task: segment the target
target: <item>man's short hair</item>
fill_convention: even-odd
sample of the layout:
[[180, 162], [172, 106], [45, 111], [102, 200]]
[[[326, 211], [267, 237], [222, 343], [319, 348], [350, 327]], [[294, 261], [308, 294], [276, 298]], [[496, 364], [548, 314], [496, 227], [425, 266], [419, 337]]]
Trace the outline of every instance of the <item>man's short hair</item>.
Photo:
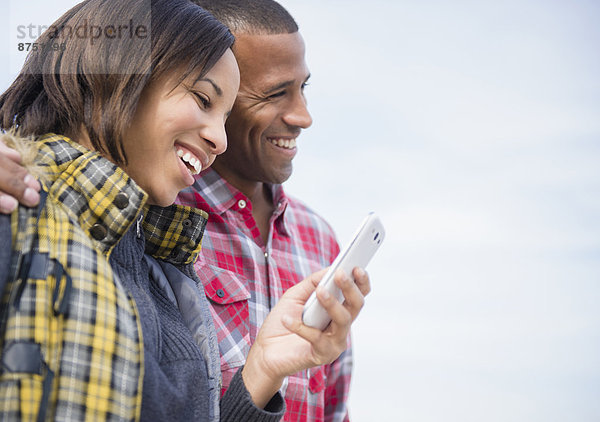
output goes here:
[[191, 0], [195, 3], [212, 13], [216, 18], [227, 26], [235, 34], [241, 34], [262, 35], [275, 34], [294, 33], [298, 31], [298, 25], [286, 9], [278, 3], [272, 0]]

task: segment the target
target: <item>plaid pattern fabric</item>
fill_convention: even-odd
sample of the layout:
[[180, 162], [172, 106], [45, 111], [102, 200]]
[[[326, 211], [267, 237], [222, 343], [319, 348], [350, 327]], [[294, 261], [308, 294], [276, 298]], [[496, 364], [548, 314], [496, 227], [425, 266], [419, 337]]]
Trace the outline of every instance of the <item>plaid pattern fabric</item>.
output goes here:
[[150, 206], [147, 210], [143, 223], [146, 243], [145, 252], [157, 259], [161, 259], [176, 265], [190, 264], [196, 259], [201, 247], [201, 242], [208, 216], [206, 212], [193, 208], [174, 205], [167, 207]]
[[[210, 300], [218, 337], [224, 390], [228, 386], [237, 369], [244, 364], [249, 349], [266, 316], [287, 289], [312, 273], [330, 264], [338, 254], [339, 248], [330, 226], [321, 218], [297, 200], [286, 197], [281, 186], [273, 186], [273, 198], [277, 208], [272, 218], [268, 243], [264, 245], [252, 214], [252, 205], [248, 199], [210, 168], [199, 175], [192, 187], [180, 193], [177, 202], [205, 210], [209, 215], [202, 251], [195, 265], [196, 272], [203, 282], [206, 294]], [[348, 419], [346, 404], [352, 367], [352, 356], [350, 347], [332, 364], [304, 371], [288, 378], [282, 389], [286, 402], [285, 421], [336, 421]]]
[[[143, 346], [140, 327], [135, 306], [110, 267], [107, 257], [117, 241], [134, 221], [147, 196], [119, 169], [103, 158], [60, 136], [48, 135], [36, 141], [39, 146], [38, 160], [43, 165], [48, 179], [43, 184], [49, 195], [37, 221], [22, 207], [12, 215], [13, 251], [11, 263], [13, 270], [30, 258], [30, 271], [8, 284], [2, 296], [2, 325], [6, 327], [2, 337], [2, 371], [0, 375], [0, 420], [134, 420], [139, 418], [142, 396]], [[26, 238], [35, 238], [32, 248], [28, 251]]]

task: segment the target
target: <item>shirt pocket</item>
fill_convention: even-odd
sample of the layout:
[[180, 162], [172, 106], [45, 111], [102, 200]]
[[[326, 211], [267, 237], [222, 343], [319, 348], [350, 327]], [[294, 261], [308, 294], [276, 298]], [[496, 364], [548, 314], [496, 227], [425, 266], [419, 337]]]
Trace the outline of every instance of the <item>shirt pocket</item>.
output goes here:
[[230, 380], [237, 369], [244, 364], [250, 347], [249, 300], [251, 296], [243, 277], [235, 273], [206, 263], [199, 260], [195, 266], [196, 271], [203, 284], [205, 292], [210, 304], [218, 340], [224, 384], [228, 385]]

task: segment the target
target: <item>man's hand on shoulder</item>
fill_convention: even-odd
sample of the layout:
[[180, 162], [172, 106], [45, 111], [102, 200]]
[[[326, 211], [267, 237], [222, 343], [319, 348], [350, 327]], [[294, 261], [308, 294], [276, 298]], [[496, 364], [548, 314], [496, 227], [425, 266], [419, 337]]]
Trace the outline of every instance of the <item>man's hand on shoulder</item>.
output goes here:
[[21, 155], [15, 150], [8, 147], [0, 140], [0, 213], [4, 214], [8, 214], [15, 210], [19, 203], [26, 206], [32, 207], [38, 205], [40, 198], [39, 194], [40, 188], [40, 183], [32, 176], [28, 172], [21, 164]]

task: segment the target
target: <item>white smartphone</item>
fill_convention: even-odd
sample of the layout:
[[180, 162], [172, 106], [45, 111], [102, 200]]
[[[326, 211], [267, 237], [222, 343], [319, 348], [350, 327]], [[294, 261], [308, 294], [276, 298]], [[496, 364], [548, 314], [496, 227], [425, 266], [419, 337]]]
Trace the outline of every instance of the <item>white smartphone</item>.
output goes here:
[[[319, 286], [323, 287], [341, 303], [344, 298], [342, 292], [334, 283], [334, 274], [338, 268], [342, 269], [346, 274], [352, 277], [351, 273], [354, 267], [359, 267], [364, 269], [381, 244], [385, 236], [385, 232], [382, 223], [374, 213], [370, 213], [363, 221], [352, 240], [338, 255], [327, 272], [320, 281]], [[303, 311], [303, 324], [323, 330], [330, 323], [331, 319], [326, 311], [320, 304], [314, 291], [305, 304]]]

